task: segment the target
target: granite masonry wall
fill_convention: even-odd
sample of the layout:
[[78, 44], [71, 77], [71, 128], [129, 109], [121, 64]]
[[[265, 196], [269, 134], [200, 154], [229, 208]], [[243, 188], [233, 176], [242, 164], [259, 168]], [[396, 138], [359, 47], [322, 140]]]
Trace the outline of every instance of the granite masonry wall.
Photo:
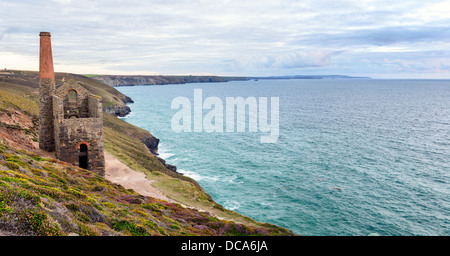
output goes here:
[[64, 112], [65, 107], [63, 99], [55, 95], [53, 96], [54, 122], [56, 143], [55, 144], [56, 157], [61, 160], [81, 167], [81, 145], [84, 144], [88, 147], [87, 154], [87, 169], [94, 171], [100, 175], [104, 176], [104, 172], [105, 162], [104, 158], [103, 133], [102, 134], [103, 123], [101, 103], [99, 99], [91, 96], [85, 101], [90, 102], [89, 106], [91, 106], [90, 112], [94, 114], [93, 116], [74, 118], [67, 118]]
[[52, 96], [55, 90], [55, 79], [40, 79], [39, 96], [39, 147], [44, 150], [51, 152], [55, 150], [54, 126], [53, 119], [53, 115]]

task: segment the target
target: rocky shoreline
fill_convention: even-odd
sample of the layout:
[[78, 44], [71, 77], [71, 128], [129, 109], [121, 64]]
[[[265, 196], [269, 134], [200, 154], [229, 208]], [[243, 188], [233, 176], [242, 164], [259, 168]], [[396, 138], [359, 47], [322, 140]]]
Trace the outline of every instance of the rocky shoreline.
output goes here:
[[[131, 113], [131, 109], [127, 106], [123, 106], [113, 105], [114, 106], [104, 107], [103, 106], [103, 111], [107, 113], [111, 114], [115, 116], [122, 117], [124, 117]], [[127, 103], [126, 101], [125, 103]]]

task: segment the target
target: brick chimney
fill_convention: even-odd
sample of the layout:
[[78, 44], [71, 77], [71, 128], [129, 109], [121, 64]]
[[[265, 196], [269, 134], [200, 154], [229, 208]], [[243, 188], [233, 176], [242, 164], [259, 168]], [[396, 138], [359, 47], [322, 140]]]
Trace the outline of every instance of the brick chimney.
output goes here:
[[40, 32], [40, 49], [39, 72], [39, 147], [42, 149], [50, 152], [55, 150], [53, 106], [52, 98], [55, 91], [55, 77], [53, 63], [51, 43], [51, 36], [49, 32]]
[[51, 36], [50, 32], [40, 32], [40, 53], [39, 74], [39, 78], [41, 79], [45, 78], [46, 79], [55, 79], [54, 72], [51, 43]]

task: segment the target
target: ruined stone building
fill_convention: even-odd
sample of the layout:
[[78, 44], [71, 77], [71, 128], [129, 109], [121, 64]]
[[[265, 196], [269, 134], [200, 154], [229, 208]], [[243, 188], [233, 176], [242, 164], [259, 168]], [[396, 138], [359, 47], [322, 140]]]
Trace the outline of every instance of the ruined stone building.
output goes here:
[[55, 151], [57, 159], [67, 162], [85, 169], [91, 170], [103, 176], [105, 172], [104, 168], [105, 164], [103, 146], [103, 135], [102, 131], [103, 125], [101, 98], [92, 94], [82, 86], [73, 80], [66, 81], [63, 85], [56, 89], [51, 44], [51, 36], [49, 32], [40, 32], [40, 39], [39, 91], [39, 147], [44, 150], [51, 152]]

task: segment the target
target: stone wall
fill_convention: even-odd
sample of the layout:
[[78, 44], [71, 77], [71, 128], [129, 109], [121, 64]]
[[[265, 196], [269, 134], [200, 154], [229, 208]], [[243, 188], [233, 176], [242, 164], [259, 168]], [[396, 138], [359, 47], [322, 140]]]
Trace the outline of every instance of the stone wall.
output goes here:
[[79, 159], [80, 145], [85, 143], [88, 147], [88, 169], [96, 172], [101, 175], [104, 175], [104, 157], [103, 150], [102, 127], [103, 127], [102, 120], [98, 118], [80, 118], [78, 119], [64, 119], [59, 126], [59, 147], [58, 158], [63, 161], [68, 162], [76, 166], [79, 166]]
[[103, 113], [102, 105], [100, 101], [101, 99], [100, 97], [92, 95], [89, 95], [88, 99], [87, 100], [88, 112], [88, 116], [90, 117], [97, 118], [101, 118]]
[[39, 147], [44, 150], [50, 152], [55, 150], [54, 127], [53, 119], [52, 96], [55, 91], [55, 79], [40, 79], [39, 84], [40, 84], [39, 91]]
[[[71, 116], [75, 116], [78, 118], [85, 118], [90, 117], [89, 112], [89, 108], [88, 99], [90, 96], [90, 92], [88, 91], [73, 80], [70, 80], [63, 85], [57, 89], [55, 95], [56, 95], [63, 100], [64, 110], [64, 117], [67, 119], [73, 117]], [[69, 94], [72, 91], [74, 91], [76, 95], [76, 101], [70, 101]]]
[[64, 111], [66, 107], [65, 105], [66, 101], [57, 96], [53, 96], [53, 104], [55, 120], [54, 119], [56, 148], [56, 157], [61, 160], [72, 164], [76, 166], [80, 166], [80, 147], [82, 143], [88, 146], [88, 169], [93, 171], [104, 177], [105, 172], [104, 169], [105, 165], [103, 139], [103, 121], [100, 100], [94, 96], [91, 96], [86, 99], [89, 115], [96, 115], [94, 117], [70, 119], [66, 119]]

